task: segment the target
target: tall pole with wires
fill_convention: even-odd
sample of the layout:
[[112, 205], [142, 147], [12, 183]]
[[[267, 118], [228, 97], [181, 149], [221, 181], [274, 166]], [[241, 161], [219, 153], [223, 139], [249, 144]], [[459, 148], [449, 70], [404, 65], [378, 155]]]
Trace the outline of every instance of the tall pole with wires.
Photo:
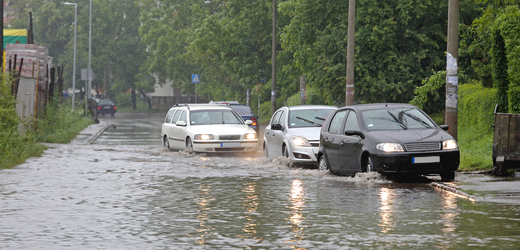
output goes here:
[[277, 7], [276, 4], [276, 0], [273, 0], [273, 7], [272, 12], [273, 10], [272, 19], [272, 77], [271, 96], [271, 116], [276, 110], [276, 11]]
[[449, 127], [448, 131], [456, 140], [458, 135], [458, 69], [457, 65], [458, 57], [458, 48], [459, 26], [459, 0], [449, 0], [448, 17], [447, 47], [446, 82], [446, 100], [445, 113], [446, 123]]
[[354, 67], [355, 33], [355, 0], [349, 0], [348, 20], [347, 43], [347, 55], [346, 78], [346, 94], [345, 105], [353, 105], [354, 97]]

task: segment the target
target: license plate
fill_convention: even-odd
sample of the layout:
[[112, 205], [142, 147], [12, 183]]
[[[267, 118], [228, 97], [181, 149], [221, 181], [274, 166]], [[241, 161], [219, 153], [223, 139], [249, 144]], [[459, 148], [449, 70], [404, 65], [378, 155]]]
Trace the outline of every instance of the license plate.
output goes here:
[[104, 109], [110, 109], [112, 107], [104, 107]]
[[232, 143], [221, 143], [220, 147], [223, 148], [231, 148], [240, 147], [240, 143], [239, 142], [236, 142]]
[[436, 163], [440, 162], [440, 156], [430, 156], [428, 157], [413, 157], [412, 162], [415, 163]]

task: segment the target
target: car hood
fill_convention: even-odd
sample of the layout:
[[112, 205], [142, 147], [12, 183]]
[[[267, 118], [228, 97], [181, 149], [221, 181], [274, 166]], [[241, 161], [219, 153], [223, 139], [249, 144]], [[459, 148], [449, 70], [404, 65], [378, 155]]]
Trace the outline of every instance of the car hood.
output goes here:
[[302, 128], [289, 128], [289, 129], [293, 136], [294, 135], [305, 137], [308, 140], [319, 140], [320, 135], [321, 127], [304, 127]]
[[405, 143], [428, 142], [435, 142], [447, 140], [453, 138], [450, 134], [445, 131], [441, 129], [424, 129], [419, 130], [413, 129], [409, 129], [407, 130], [400, 130], [372, 131], [367, 133], [378, 142], [394, 142], [403, 144]]
[[240, 134], [240, 135], [248, 133], [257, 133], [247, 125], [243, 124], [244, 125], [228, 124], [223, 124], [221, 125], [204, 125], [190, 126], [190, 130], [195, 134], [212, 134], [217, 135], [224, 134], [228, 135], [235, 134]]

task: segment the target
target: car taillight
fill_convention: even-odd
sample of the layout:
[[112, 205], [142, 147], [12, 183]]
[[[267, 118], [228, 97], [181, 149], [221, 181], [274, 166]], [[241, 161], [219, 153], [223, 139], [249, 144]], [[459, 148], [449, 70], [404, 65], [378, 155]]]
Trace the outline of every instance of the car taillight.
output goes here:
[[255, 117], [252, 117], [251, 119], [253, 122], [253, 124], [251, 125], [256, 126], [257, 125], [257, 121]]
[[98, 105], [97, 109], [101, 109], [100, 105], [99, 107]]
[[114, 109], [116, 109], [116, 106], [114, 106]]

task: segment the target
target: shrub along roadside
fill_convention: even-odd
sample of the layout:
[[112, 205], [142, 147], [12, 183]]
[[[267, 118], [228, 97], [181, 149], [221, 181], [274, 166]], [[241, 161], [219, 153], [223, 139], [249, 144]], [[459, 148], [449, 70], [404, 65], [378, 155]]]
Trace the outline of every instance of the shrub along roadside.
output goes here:
[[461, 159], [460, 170], [489, 170], [493, 168], [492, 158], [493, 132], [492, 124], [494, 123], [494, 108], [497, 103], [496, 98], [496, 89], [485, 88], [478, 84], [464, 84], [459, 87], [459, 92], [458, 135], [458, 141], [461, 154]]
[[[70, 108], [55, 104], [49, 104], [45, 113], [45, 118], [36, 120], [36, 131], [33, 131], [33, 120], [26, 121], [22, 122], [17, 115], [15, 110], [16, 102], [11, 94], [11, 88], [12, 80], [4, 78], [0, 80], [0, 169], [10, 168], [22, 163], [27, 159], [31, 157], [40, 156], [47, 147], [37, 142], [41, 142], [68, 143], [72, 139], [83, 129], [92, 123], [92, 119], [84, 117], [84, 110], [80, 110], [76, 112], [69, 111]], [[21, 130], [19, 126], [26, 128]]]
[[0, 169], [8, 168], [24, 162], [28, 157], [41, 155], [45, 147], [37, 144], [33, 133], [29, 132], [25, 133], [21, 133], [18, 127], [22, 124], [22, 126], [26, 125], [17, 116], [15, 108], [16, 103], [11, 93], [12, 79], [10, 78], [6, 78], [5, 75], [0, 75], [0, 155]]

